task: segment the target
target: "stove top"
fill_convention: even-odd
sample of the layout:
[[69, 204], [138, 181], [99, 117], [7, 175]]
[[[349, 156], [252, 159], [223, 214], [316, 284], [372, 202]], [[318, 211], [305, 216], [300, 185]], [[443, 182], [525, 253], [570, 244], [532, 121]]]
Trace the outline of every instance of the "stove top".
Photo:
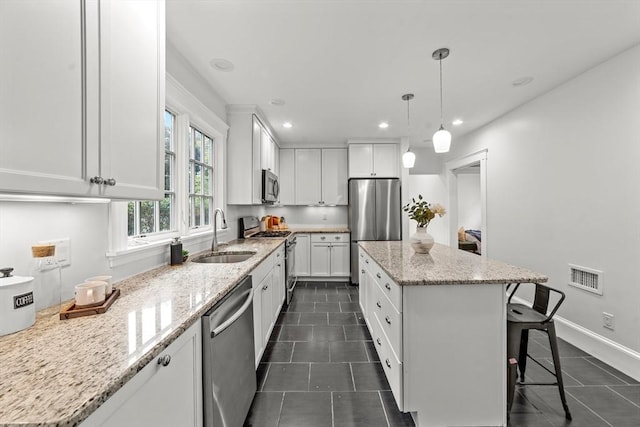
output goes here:
[[292, 231], [280, 230], [273, 230], [271, 231], [261, 231], [257, 233], [250, 236], [252, 238], [258, 238], [279, 237], [286, 237], [290, 235]]

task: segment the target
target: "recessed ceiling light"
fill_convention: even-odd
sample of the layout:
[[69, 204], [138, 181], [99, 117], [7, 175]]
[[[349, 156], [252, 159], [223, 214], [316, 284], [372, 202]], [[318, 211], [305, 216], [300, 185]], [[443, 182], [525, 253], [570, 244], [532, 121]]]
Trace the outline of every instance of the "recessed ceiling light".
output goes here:
[[215, 58], [210, 61], [210, 64], [214, 69], [225, 72], [229, 72], [233, 70], [235, 67], [233, 63], [226, 59], [222, 58]]
[[291, 128], [293, 127], [292, 123], [288, 122], [284, 122], [283, 125], [284, 128]]
[[527, 85], [533, 81], [533, 77], [528, 76], [524, 76], [513, 81], [512, 82], [511, 84], [516, 87], [523, 86]]
[[379, 128], [383, 129], [387, 129], [389, 126], [390, 125], [386, 122], [382, 122], [378, 125], [379, 127]]
[[274, 98], [269, 101], [270, 104], [276, 106], [282, 106], [286, 104], [285, 100], [278, 98]]
[[458, 126], [464, 123], [462, 119], [456, 119], [452, 121], [452, 125], [457, 126]]

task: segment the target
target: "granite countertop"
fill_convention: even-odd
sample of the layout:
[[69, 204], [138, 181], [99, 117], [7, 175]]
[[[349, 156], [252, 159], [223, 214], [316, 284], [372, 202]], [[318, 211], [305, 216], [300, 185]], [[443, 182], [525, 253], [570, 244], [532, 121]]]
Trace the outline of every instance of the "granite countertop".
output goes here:
[[188, 261], [180, 266], [164, 266], [114, 284], [122, 293], [105, 314], [59, 321], [59, 306], [38, 312], [36, 322], [32, 327], [0, 338], [0, 426], [74, 426], [79, 424], [231, 290], [261, 262], [283, 244], [284, 239], [252, 239], [235, 241], [219, 249], [224, 250], [252, 250], [258, 253], [247, 261], [231, 264], [199, 264]]
[[406, 285], [496, 284], [521, 283], [543, 283], [548, 281], [548, 277], [530, 270], [494, 260], [454, 248], [436, 243], [429, 254], [416, 254], [411, 247], [409, 242], [397, 241], [363, 241], [358, 243], [382, 268], [398, 285]]

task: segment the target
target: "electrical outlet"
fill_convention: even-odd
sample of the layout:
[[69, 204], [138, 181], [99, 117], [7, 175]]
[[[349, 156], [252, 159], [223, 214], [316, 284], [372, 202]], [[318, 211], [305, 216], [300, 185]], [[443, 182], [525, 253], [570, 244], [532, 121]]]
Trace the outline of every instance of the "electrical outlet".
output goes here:
[[603, 327], [611, 330], [615, 330], [615, 317], [614, 315], [609, 313], [603, 312], [602, 315], [602, 319]]
[[70, 238], [63, 238], [57, 239], [37, 242], [40, 244], [55, 244], [55, 258], [58, 263], [60, 267], [70, 266]]

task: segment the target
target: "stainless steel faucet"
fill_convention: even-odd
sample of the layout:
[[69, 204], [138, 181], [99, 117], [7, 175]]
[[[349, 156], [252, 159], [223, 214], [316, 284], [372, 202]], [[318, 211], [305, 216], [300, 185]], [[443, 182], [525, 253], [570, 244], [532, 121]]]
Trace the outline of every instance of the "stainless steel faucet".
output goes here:
[[212, 251], [217, 251], [218, 249], [217, 230], [217, 225], [216, 217], [217, 219], [217, 214], [220, 213], [222, 218], [222, 229], [227, 229], [228, 227], [226, 222], [225, 215], [223, 210], [219, 208], [216, 208], [214, 212], [213, 219], [213, 232]]

